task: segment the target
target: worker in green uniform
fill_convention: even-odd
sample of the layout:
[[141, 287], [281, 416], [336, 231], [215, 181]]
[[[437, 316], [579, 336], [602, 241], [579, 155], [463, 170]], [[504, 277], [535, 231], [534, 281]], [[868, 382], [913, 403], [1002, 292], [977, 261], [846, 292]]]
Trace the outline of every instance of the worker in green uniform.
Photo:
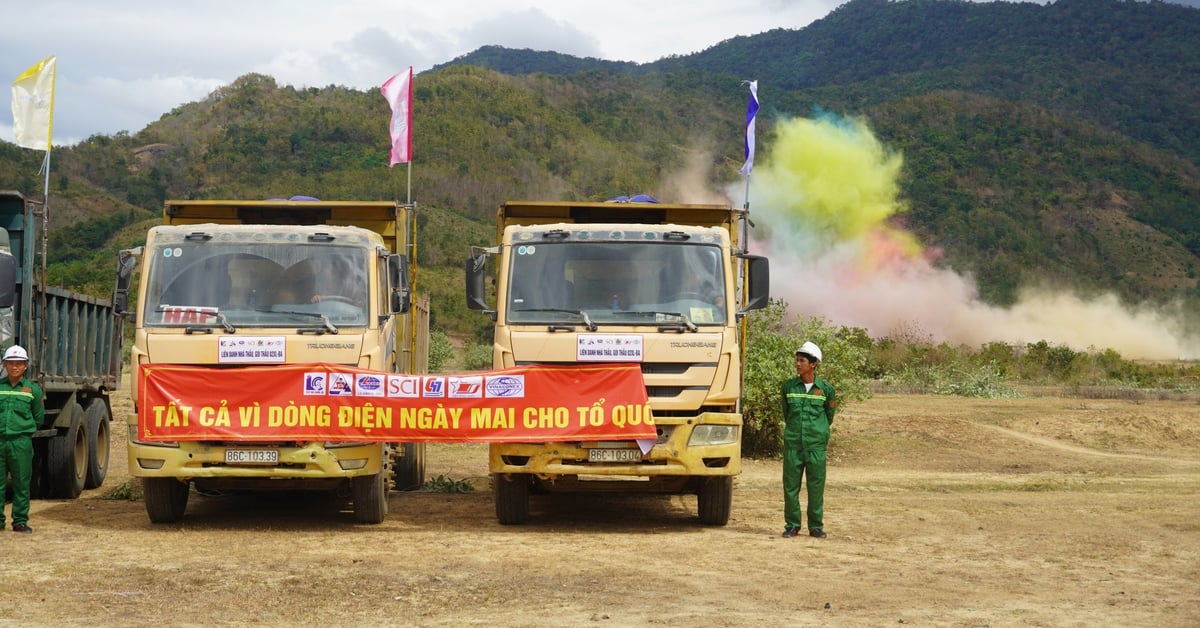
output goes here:
[[813, 342], [805, 342], [795, 353], [796, 376], [784, 382], [781, 386], [784, 427], [783, 469], [782, 474], [785, 527], [782, 537], [789, 538], [799, 535], [802, 526], [799, 496], [802, 479], [806, 477], [808, 494], [807, 512], [809, 536], [823, 539], [827, 536], [823, 529], [823, 496], [826, 477], [826, 449], [837, 402], [834, 387], [827, 381], [816, 376], [815, 371], [822, 358], [821, 349]]
[[[3, 364], [7, 377], [0, 377], [0, 497], [6, 493], [8, 477], [12, 479], [12, 528], [14, 532], [31, 533], [32, 529], [28, 524], [30, 501], [30, 485], [33, 469], [33, 452], [32, 435], [43, 422], [45, 413], [42, 388], [24, 376], [30, 361], [24, 348], [15, 345], [7, 349], [3, 357]], [[0, 503], [0, 531], [4, 524], [4, 510]]]

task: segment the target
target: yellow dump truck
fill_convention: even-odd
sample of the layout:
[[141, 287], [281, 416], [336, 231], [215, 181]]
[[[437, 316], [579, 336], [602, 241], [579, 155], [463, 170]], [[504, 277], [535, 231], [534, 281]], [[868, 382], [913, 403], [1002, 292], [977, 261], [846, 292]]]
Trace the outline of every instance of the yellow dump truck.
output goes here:
[[[498, 246], [476, 249], [466, 264], [466, 295], [469, 307], [487, 312], [494, 320], [493, 368], [535, 364], [577, 364], [601, 361], [639, 363], [657, 428], [657, 442], [493, 443], [488, 454], [497, 518], [503, 525], [527, 522], [530, 492], [637, 491], [696, 494], [702, 523], [723, 526], [730, 516], [734, 476], [740, 472], [741, 416], [740, 409], [745, 312], [766, 306], [769, 298], [769, 260], [745, 252], [746, 211], [728, 206], [647, 202], [530, 202], [508, 202], [498, 209]], [[488, 259], [494, 256], [495, 308], [489, 308], [487, 291]]]
[[[136, 325], [130, 363], [134, 370], [158, 364], [185, 364], [215, 369], [266, 364], [330, 363], [390, 372], [420, 373], [426, 371], [428, 351], [428, 301], [415, 302], [415, 223], [411, 207], [393, 202], [327, 201], [295, 197], [288, 200], [174, 200], [165, 202], [162, 225], [149, 229], [144, 247], [121, 253], [114, 302]], [[326, 489], [351, 496], [356, 521], [376, 524], [386, 517], [389, 487], [403, 490], [421, 487], [425, 474], [424, 443], [139, 441], [136, 415], [129, 418], [128, 462], [131, 475], [142, 478], [147, 513], [152, 522], [173, 522], [183, 517], [190, 491]], [[225, 385], [242, 387], [255, 385], [231, 375], [221, 379]], [[136, 276], [136, 303], [131, 304], [131, 287]], [[136, 382], [131, 388], [135, 406], [139, 398]]]

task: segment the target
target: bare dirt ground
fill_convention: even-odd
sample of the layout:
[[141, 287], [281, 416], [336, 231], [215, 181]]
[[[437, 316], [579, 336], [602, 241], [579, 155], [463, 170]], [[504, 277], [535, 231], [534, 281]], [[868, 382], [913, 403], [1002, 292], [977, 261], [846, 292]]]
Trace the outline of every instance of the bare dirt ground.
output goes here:
[[[392, 493], [389, 518], [381, 525], [356, 525], [349, 511], [325, 499], [293, 494], [213, 497], [194, 495], [181, 525], [151, 525], [141, 502], [105, 497], [128, 480], [124, 451], [124, 425], [114, 425], [114, 458], [105, 486], [72, 501], [34, 501], [30, 536], [0, 533], [0, 624], [26, 625], [551, 626], [885, 626], [1200, 626], [1200, 402], [1037, 397], [994, 401], [915, 395], [879, 395], [845, 409], [835, 425], [826, 502], [827, 539], [783, 539], [778, 461], [747, 461], [735, 485], [733, 517], [725, 528], [700, 526], [693, 497], [534, 496], [530, 525], [507, 528], [496, 523], [486, 472], [486, 449], [478, 445], [431, 445], [428, 476], [470, 481], [478, 489], [470, 493]], [[117, 393], [117, 417], [130, 411], [124, 393]]]

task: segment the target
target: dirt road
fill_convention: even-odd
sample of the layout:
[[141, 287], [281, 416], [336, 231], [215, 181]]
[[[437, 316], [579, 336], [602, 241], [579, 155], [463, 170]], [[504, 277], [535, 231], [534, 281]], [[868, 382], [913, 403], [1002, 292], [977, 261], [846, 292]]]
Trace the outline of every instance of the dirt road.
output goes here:
[[883, 395], [845, 409], [835, 426], [826, 503], [827, 539], [782, 539], [780, 468], [777, 461], [747, 461], [736, 483], [733, 518], [725, 528], [702, 527], [695, 517], [695, 497], [533, 497], [530, 525], [504, 528], [494, 519], [483, 446], [435, 445], [430, 452], [428, 475], [471, 481], [475, 493], [392, 493], [389, 519], [377, 526], [355, 525], [350, 512], [320, 495], [192, 496], [186, 519], [179, 525], [150, 525], [141, 502], [104, 497], [127, 480], [123, 425], [114, 429], [114, 459], [106, 485], [73, 501], [34, 501], [31, 536], [0, 533], [0, 625], [175, 625], [668, 626], [1017, 626], [1200, 626], [1200, 402], [1103, 400], [1052, 397], [999, 400]]

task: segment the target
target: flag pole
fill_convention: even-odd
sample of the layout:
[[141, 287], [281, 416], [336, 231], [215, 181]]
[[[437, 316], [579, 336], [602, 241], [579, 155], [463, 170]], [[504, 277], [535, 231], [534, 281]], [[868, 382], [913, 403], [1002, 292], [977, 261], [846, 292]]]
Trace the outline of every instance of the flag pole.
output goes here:
[[741, 231], [742, 231], [740, 244], [744, 253], [748, 251], [748, 228], [750, 203], [749, 198], [751, 173], [753, 168], [755, 153], [755, 134], [756, 118], [759, 107], [759, 103], [757, 95], [757, 80], [744, 80], [741, 85], [748, 85], [750, 94], [747, 109], [744, 133], [744, 148], [745, 160], [739, 172], [746, 176]]

